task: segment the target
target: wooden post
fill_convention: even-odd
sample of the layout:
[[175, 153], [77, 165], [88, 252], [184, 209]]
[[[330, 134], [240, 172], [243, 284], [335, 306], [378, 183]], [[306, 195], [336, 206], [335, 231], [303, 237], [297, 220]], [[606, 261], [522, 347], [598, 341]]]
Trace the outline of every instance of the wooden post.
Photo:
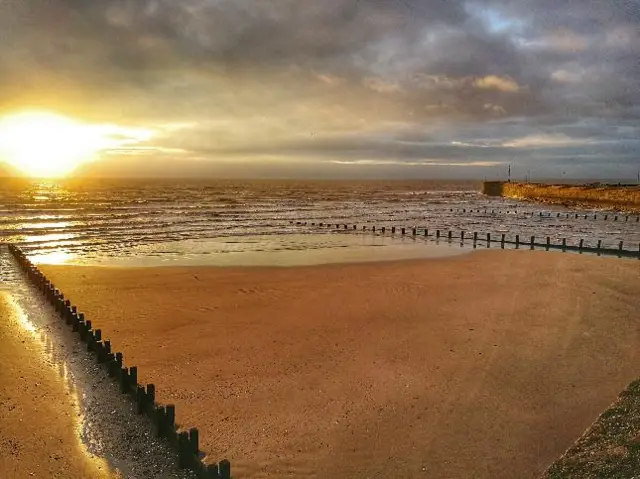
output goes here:
[[146, 390], [147, 402], [148, 406], [152, 408], [149, 410], [153, 410], [153, 407], [155, 403], [155, 398], [156, 394], [155, 385], [153, 384], [147, 384]]
[[207, 466], [206, 464], [205, 478], [208, 479], [219, 479], [219, 472], [218, 465], [216, 464], [208, 464]]
[[170, 404], [165, 407], [166, 415], [166, 425], [169, 433], [170, 432], [174, 430], [175, 430], [175, 405], [171, 404]]
[[101, 349], [100, 344], [102, 340], [101, 330], [100, 329], [96, 329], [93, 334], [93, 339], [90, 343], [92, 349], [96, 351], [98, 354], [99, 361], [101, 358]]
[[221, 479], [230, 479], [231, 477], [231, 466], [229, 461], [225, 459], [225, 460], [220, 461], [219, 466], [219, 475]]
[[111, 353], [111, 345], [110, 340], [105, 340], [103, 343], [102, 349], [103, 351], [102, 362], [105, 362]]
[[191, 428], [189, 431], [189, 441], [191, 448], [192, 453], [196, 455], [197, 457], [199, 450], [199, 432], [197, 428]]
[[546, 238], [546, 250], [549, 251], [550, 247], [550, 238], [548, 235]]
[[120, 370], [120, 374], [119, 378], [120, 382], [120, 391], [124, 394], [128, 392], [129, 378], [129, 373], [128, 368], [121, 368]]
[[137, 366], [133, 366], [129, 368], [128, 382], [129, 388], [130, 389], [138, 384], [137, 383]]
[[178, 436], [178, 462], [179, 468], [184, 469], [188, 468], [189, 463], [190, 450], [188, 432], [181, 432]]
[[138, 414], [142, 414], [144, 412], [146, 403], [146, 394], [143, 386], [137, 385], [136, 386], [136, 396], [137, 412]]

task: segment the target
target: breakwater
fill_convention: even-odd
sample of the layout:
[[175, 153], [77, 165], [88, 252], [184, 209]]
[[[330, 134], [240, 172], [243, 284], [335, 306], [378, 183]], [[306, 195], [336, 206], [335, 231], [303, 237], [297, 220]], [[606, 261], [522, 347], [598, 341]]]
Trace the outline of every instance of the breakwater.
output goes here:
[[458, 241], [462, 244], [471, 244], [474, 248], [483, 244], [489, 249], [492, 244], [499, 245], [503, 250], [507, 246], [513, 246], [517, 249], [526, 248], [533, 250], [540, 249], [547, 251], [554, 251], [585, 253], [591, 253], [601, 255], [615, 256], [621, 258], [640, 258], [640, 244], [638, 244], [637, 250], [626, 247], [623, 241], [618, 242], [617, 248], [608, 248], [604, 246], [602, 240], [597, 240], [596, 244], [588, 245], [583, 238], [575, 244], [570, 244], [565, 237], [558, 243], [552, 242], [550, 237], [539, 238], [535, 236], [525, 237], [524, 235], [516, 234], [509, 237], [503, 233], [497, 237], [488, 233], [482, 233], [475, 231], [456, 231], [441, 229], [431, 229], [421, 226], [404, 227], [400, 226], [385, 226], [330, 223], [320, 223], [304, 221], [297, 221], [295, 226], [308, 226], [320, 228], [326, 228], [342, 232], [369, 232], [383, 235], [388, 234], [404, 237], [422, 238], [426, 240], [445, 241], [451, 242]]
[[158, 437], [163, 439], [176, 453], [179, 467], [193, 471], [197, 477], [208, 479], [231, 479], [231, 466], [229, 460], [222, 460], [218, 463], [205, 464], [203, 460], [205, 455], [199, 448], [199, 430], [195, 428], [186, 429], [177, 423], [175, 405], [163, 405], [156, 402], [156, 388], [154, 384], [142, 385], [138, 383], [138, 368], [134, 366], [125, 367], [124, 353], [112, 351], [111, 342], [103, 337], [102, 330], [93, 328], [92, 322], [85, 317], [45, 276], [27, 257], [19, 248], [13, 245], [8, 245], [9, 250], [24, 273], [32, 284], [45, 298], [55, 311], [60, 320], [72, 328], [80, 342], [85, 343], [87, 351], [93, 355], [98, 364], [104, 366], [109, 375], [119, 386], [120, 392], [132, 400], [136, 411], [139, 415], [148, 417]]
[[495, 181], [497, 182], [483, 182], [482, 192], [489, 196], [496, 196], [549, 203], [569, 205], [588, 205], [613, 208], [623, 210], [640, 212], [640, 185], [612, 185], [594, 184], [580, 185], [524, 183]]

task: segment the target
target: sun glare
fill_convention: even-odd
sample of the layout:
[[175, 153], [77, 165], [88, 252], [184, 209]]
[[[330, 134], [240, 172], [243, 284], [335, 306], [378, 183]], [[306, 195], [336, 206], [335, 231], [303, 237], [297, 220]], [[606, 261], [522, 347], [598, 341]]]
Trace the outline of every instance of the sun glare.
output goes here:
[[5, 161], [28, 175], [36, 177], [57, 177], [66, 175], [83, 162], [91, 160], [105, 144], [105, 139], [103, 134], [91, 126], [79, 123], [69, 118], [57, 114], [42, 112], [28, 112], [11, 115], [0, 120], [0, 161]]

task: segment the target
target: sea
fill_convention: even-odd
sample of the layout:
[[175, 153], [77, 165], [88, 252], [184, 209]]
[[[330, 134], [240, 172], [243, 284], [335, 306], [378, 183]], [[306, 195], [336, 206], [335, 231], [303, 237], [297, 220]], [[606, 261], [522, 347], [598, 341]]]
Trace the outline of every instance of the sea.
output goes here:
[[[637, 216], [603, 210], [558, 206], [483, 196], [480, 183], [472, 181], [337, 181], [259, 180], [249, 181], [217, 180], [116, 180], [76, 179], [54, 180], [0, 179], [0, 242], [18, 244], [36, 263], [129, 265], [150, 264], [236, 264], [238, 258], [246, 258], [244, 264], [260, 264], [267, 252], [298, 251], [303, 258], [305, 252], [339, 251], [346, 258], [351, 250], [358, 259], [364, 248], [371, 259], [384, 250], [373, 246], [409, 245], [405, 239], [380, 235], [380, 228], [419, 228], [459, 237], [463, 231], [469, 239], [475, 231], [482, 239], [488, 233], [494, 237], [547, 238], [556, 244], [564, 239], [570, 245], [596, 246], [599, 240], [605, 248], [617, 248], [622, 240], [625, 249], [637, 251], [640, 244], [640, 223]], [[413, 239], [411, 250], [432, 251], [425, 240], [418, 246]], [[464, 249], [474, 247], [462, 240], [455, 247]], [[332, 228], [318, 227], [318, 223], [333, 224]], [[286, 257], [274, 254], [276, 263]]]

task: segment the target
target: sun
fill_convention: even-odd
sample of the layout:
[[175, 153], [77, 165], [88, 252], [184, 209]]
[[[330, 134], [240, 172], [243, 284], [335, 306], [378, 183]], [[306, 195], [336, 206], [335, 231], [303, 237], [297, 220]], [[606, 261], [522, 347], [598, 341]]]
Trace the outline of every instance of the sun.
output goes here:
[[75, 121], [67, 117], [47, 112], [25, 112], [11, 115], [0, 120], [0, 158], [30, 176], [37, 177], [58, 177], [66, 175], [82, 163], [91, 160], [104, 145], [104, 137], [100, 132], [90, 126]]

